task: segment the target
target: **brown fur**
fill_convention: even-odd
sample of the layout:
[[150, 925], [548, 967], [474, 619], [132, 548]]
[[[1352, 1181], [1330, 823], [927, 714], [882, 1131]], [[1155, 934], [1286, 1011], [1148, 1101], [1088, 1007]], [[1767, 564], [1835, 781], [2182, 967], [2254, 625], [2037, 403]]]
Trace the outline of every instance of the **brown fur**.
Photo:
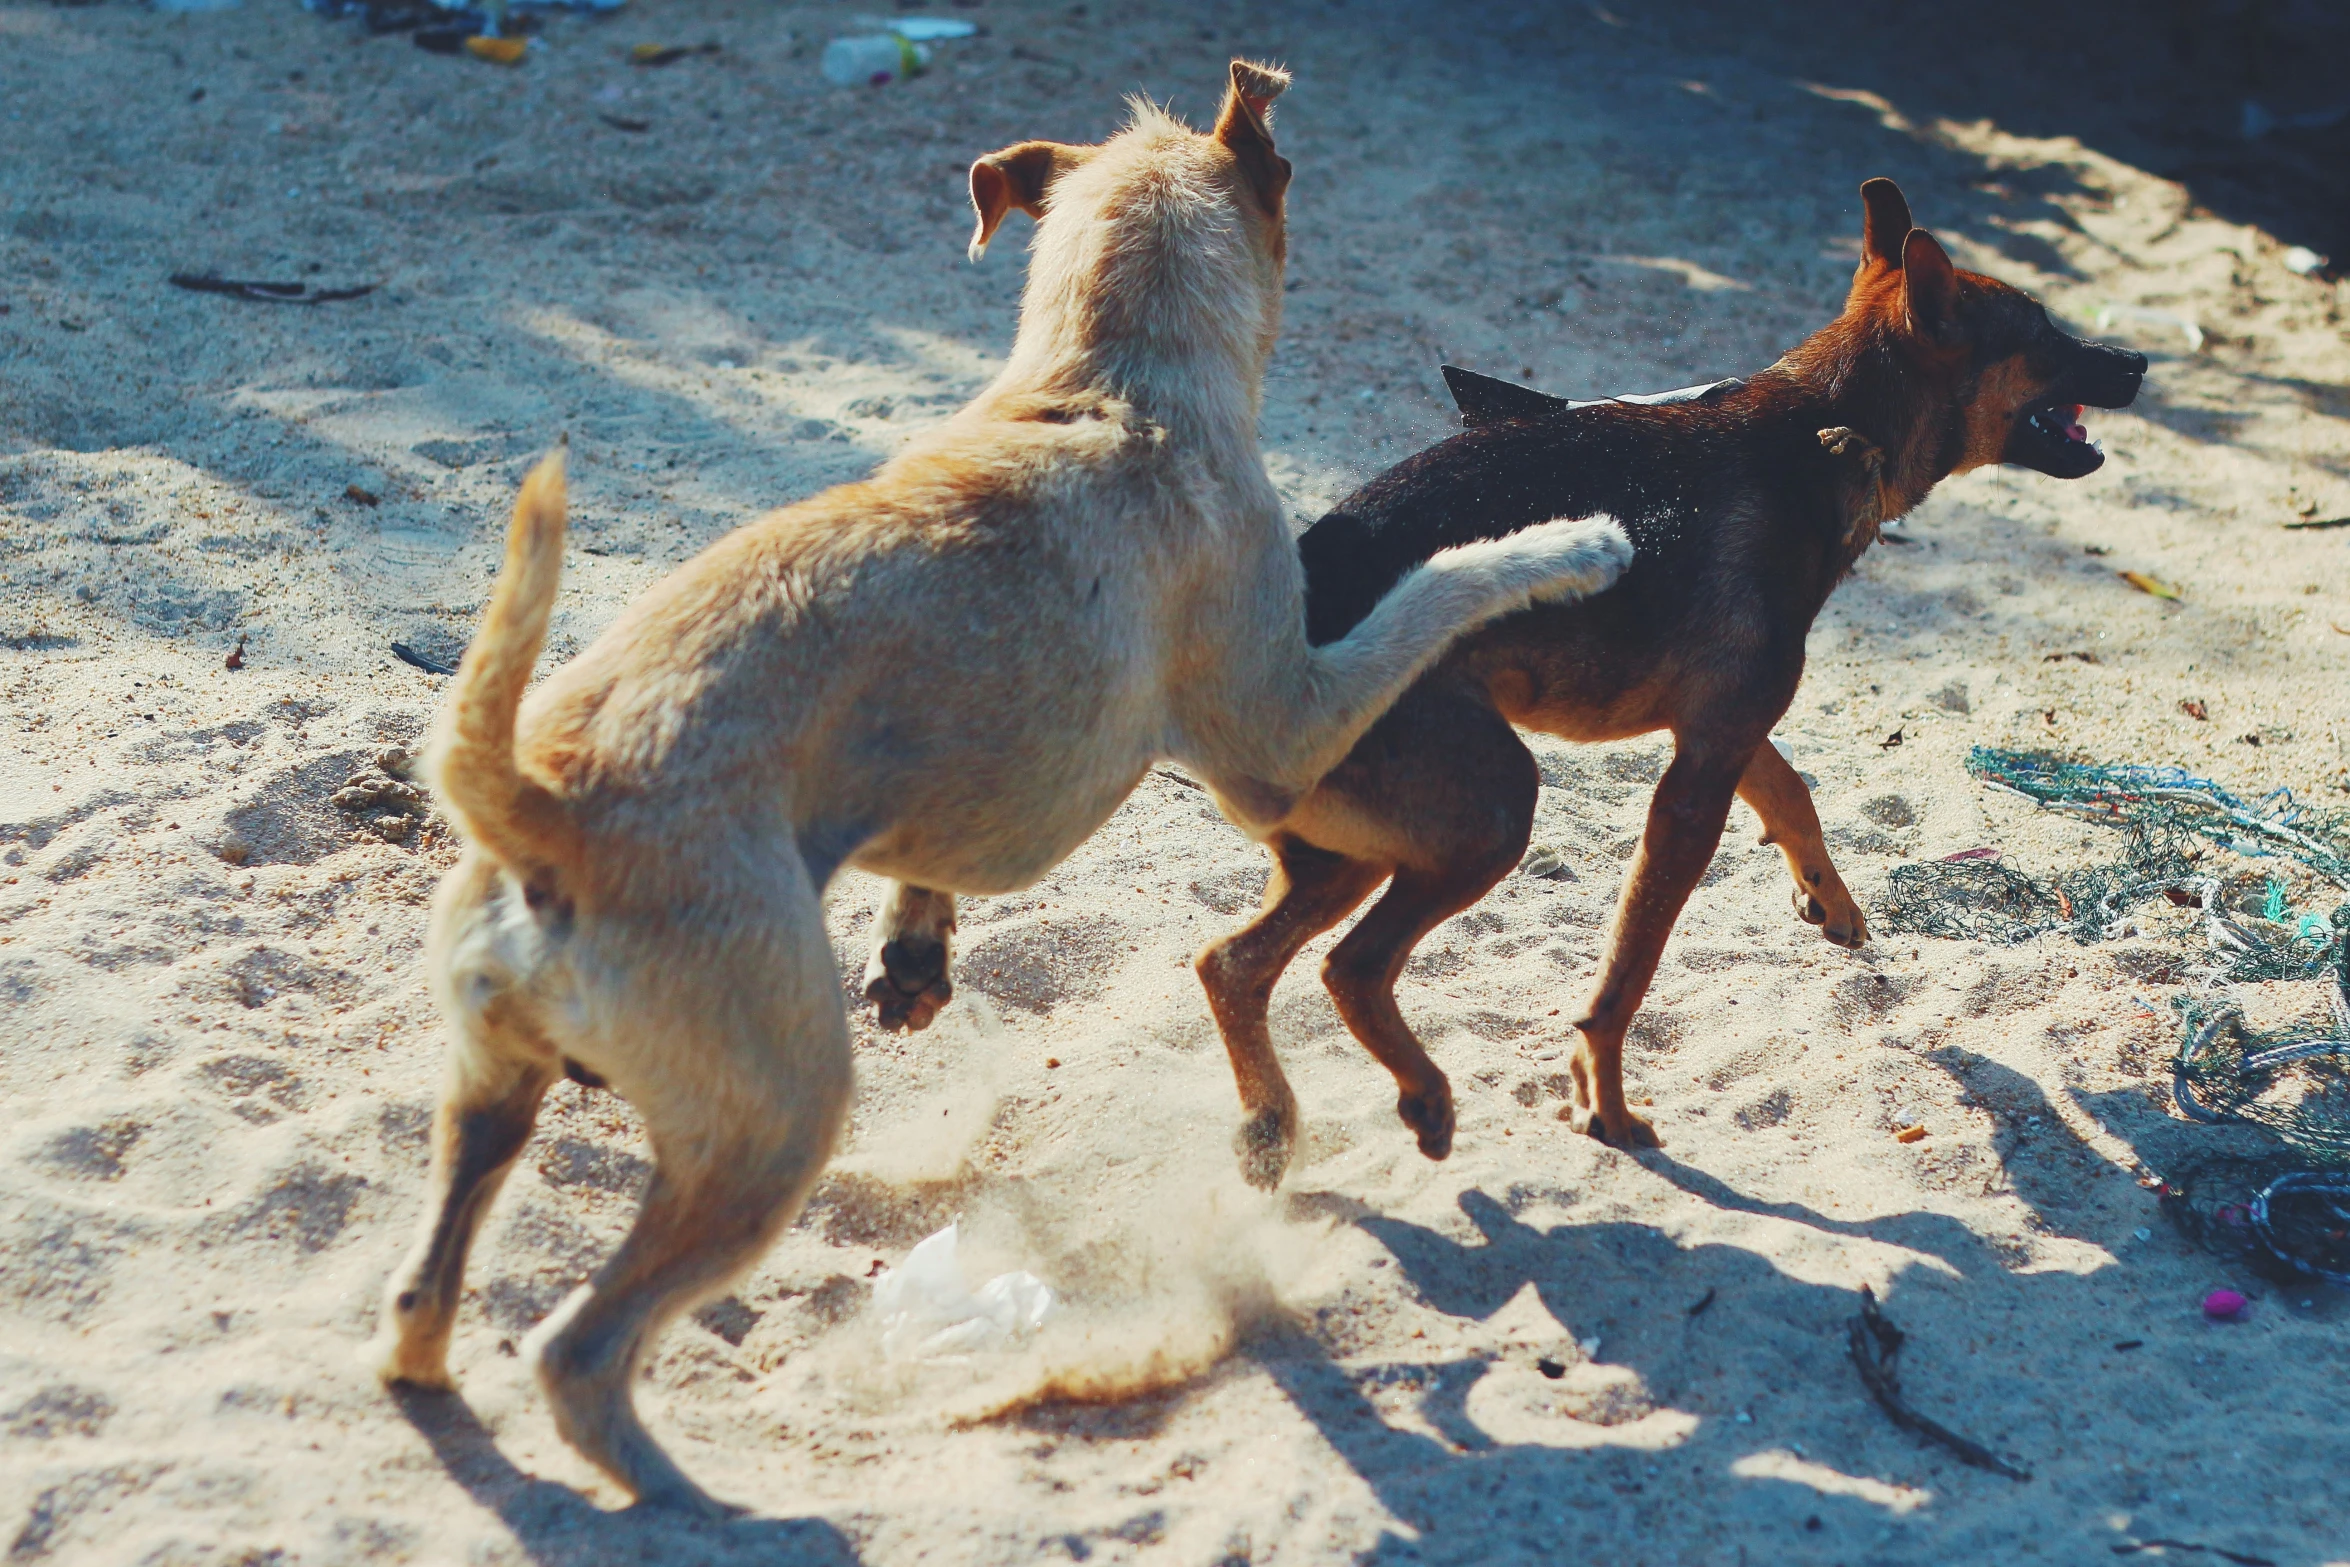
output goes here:
[[2077, 478], [2102, 460], [2045, 423], [2071, 401], [2118, 407], [2134, 397], [2144, 360], [2067, 338], [2025, 294], [1955, 267], [1888, 180], [1865, 185], [1864, 253], [1842, 315], [1771, 368], [1688, 402], [1568, 406], [1492, 382], [1477, 389], [1469, 430], [1382, 474], [1305, 534], [1311, 636], [1337, 635], [1420, 552], [1536, 516], [1604, 509], [1624, 519], [1640, 554], [1614, 589], [1575, 605], [1541, 606], [1463, 639], [1266, 838], [1277, 864], [1258, 919], [1201, 954], [1197, 966], [1234, 1066], [1246, 1118], [1239, 1141], [1244, 1173], [1263, 1186], [1278, 1182], [1296, 1141], [1297, 1108], [1273, 1050], [1266, 1010], [1274, 982], [1306, 942], [1337, 923], [1384, 880], [1392, 885], [1326, 960], [1323, 979], [1349, 1029], [1398, 1080], [1400, 1113], [1430, 1157], [1444, 1157], [1455, 1130], [1451, 1088], [1400, 1015], [1392, 990], [1414, 943], [1485, 893], [1524, 853], [1539, 779], [1512, 725], [1595, 742], [1669, 729], [1676, 753], [1654, 795], [1572, 1061], [1577, 1126], [1622, 1147], [1658, 1140], [1623, 1097], [1622, 1046], [1681, 907], [1714, 855], [1733, 795], [1746, 801], [1788, 861], [1797, 913], [1842, 946], [1866, 941], [1866, 919], [1831, 863], [1806, 786], [1766, 738], [1798, 688], [1808, 628], [1834, 586], [1870, 543], [1948, 474], [1999, 460]]
[[1196, 770], [1241, 821], [1261, 826], [1290, 808], [1457, 631], [1534, 599], [1604, 586], [1629, 552], [1608, 523], [1555, 523], [1441, 555], [1410, 575], [1341, 643], [1307, 646], [1297, 556], [1254, 442], [1261, 378], [1279, 318], [1285, 166], [1272, 149], [1266, 110], [1285, 77], [1237, 61], [1219, 131], [1202, 136], [1143, 106], [1130, 129], [1095, 148], [1023, 143], [973, 166], [977, 251], [1013, 205], [1041, 215], [1019, 332], [1006, 368], [979, 398], [877, 473], [743, 526], [647, 592], [577, 658], [524, 698], [559, 576], [564, 522], [559, 457], [525, 483], [491, 609], [451, 691], [436, 750], [436, 780], [469, 845], [436, 897], [426, 960], [452, 1035], [423, 1233], [387, 1293], [377, 1362], [386, 1378], [442, 1387], [468, 1244], [558, 1070], [605, 1081], [643, 1113], [656, 1164], [636, 1223], [617, 1251], [531, 1338], [528, 1350], [564, 1438], [644, 1502], [713, 1506], [641, 1426], [630, 1390], [646, 1347], [678, 1312], [725, 1287], [796, 1213], [837, 1139], [850, 1097], [849, 1032], [819, 898], [843, 863], [914, 882], [890, 901], [935, 938], [941, 964], [956, 891], [1001, 892], [1030, 883], [1077, 845], [1162, 757]]

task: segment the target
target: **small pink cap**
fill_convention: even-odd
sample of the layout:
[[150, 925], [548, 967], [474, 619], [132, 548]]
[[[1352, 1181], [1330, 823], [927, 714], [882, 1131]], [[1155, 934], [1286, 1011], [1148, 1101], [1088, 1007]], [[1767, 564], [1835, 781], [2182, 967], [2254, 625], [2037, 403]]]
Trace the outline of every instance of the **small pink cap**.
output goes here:
[[2211, 1292], [2205, 1297], [2202, 1307], [2205, 1317], [2215, 1320], [2236, 1320], [2243, 1316], [2250, 1303], [2242, 1293], [2228, 1289], [2219, 1289]]

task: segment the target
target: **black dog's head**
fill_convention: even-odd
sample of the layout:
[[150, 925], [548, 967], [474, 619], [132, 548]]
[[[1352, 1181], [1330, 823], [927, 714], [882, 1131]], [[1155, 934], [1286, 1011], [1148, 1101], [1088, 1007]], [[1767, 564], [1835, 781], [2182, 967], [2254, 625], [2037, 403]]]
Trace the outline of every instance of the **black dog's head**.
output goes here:
[[1962, 429], [1951, 473], [1995, 463], [2021, 466], [2062, 479], [2080, 478], [2102, 467], [2104, 456], [2079, 422], [2084, 407], [2121, 408], [2135, 400], [2148, 364], [2143, 355], [2078, 340], [2059, 328], [2031, 296], [1988, 276], [1957, 269], [1932, 234], [1912, 226], [1907, 204], [1895, 183], [1879, 177], [1861, 187], [1866, 213], [1861, 262], [1841, 326], [1867, 333], [1901, 362], [1905, 380], [1932, 400], [1954, 406]]

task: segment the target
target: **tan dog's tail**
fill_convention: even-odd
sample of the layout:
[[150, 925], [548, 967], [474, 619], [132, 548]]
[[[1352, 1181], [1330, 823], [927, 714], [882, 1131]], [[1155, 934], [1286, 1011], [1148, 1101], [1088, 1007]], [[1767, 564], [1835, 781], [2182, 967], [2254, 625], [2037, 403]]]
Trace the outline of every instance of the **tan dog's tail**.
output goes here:
[[523, 484], [508, 533], [504, 562], [480, 627], [456, 674], [435, 740], [432, 770], [440, 797], [455, 814], [472, 840], [520, 876], [572, 863], [577, 833], [566, 804], [556, 794], [520, 773], [515, 752], [516, 714], [544, 640], [560, 578], [566, 527], [564, 452], [559, 447], [534, 468]]

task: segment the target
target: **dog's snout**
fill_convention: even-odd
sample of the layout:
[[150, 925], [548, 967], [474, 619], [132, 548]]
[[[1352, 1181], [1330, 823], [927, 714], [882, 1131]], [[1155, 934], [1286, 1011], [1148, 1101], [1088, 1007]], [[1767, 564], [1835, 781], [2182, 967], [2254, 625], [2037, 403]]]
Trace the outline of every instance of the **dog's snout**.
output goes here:
[[2126, 407], [2136, 399], [2148, 367], [2148, 360], [2142, 353], [2100, 345], [2084, 345], [2085, 352], [2072, 380], [2076, 383], [2074, 394], [2081, 401], [2092, 406], [2107, 408]]

